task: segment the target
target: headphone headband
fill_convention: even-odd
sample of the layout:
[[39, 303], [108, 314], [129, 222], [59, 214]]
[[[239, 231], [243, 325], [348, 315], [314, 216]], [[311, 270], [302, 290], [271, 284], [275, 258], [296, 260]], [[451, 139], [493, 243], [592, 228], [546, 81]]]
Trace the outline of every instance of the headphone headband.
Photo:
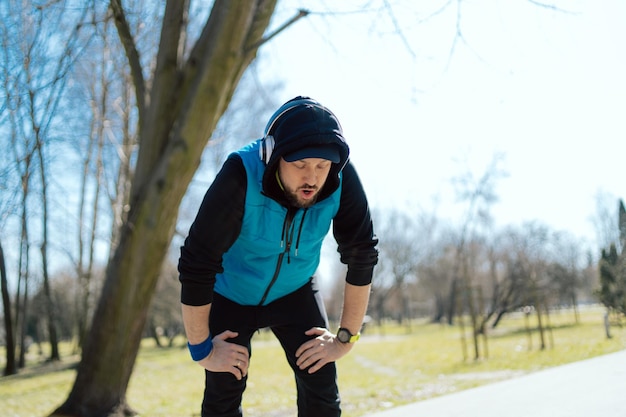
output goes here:
[[305, 98], [300, 99], [296, 99], [288, 102], [284, 104], [278, 109], [274, 113], [269, 120], [266, 126], [264, 133], [265, 137], [271, 134], [272, 130], [279, 119], [285, 114], [291, 110], [297, 107], [304, 105], [308, 105], [327, 111], [332, 114], [332, 112], [313, 99]]

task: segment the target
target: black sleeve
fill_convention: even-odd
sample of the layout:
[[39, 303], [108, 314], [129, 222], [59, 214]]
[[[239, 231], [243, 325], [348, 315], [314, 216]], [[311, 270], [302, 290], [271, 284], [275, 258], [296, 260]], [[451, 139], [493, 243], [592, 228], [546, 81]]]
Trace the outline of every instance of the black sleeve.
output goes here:
[[333, 232], [338, 245], [341, 262], [348, 266], [346, 281], [351, 284], [361, 286], [371, 283], [374, 268], [378, 260], [378, 251], [376, 247], [378, 240], [374, 233], [369, 207], [365, 193], [359, 178], [352, 164], [348, 163], [343, 171], [342, 190], [339, 210], [333, 221]]
[[243, 219], [247, 182], [245, 169], [239, 156], [231, 156], [226, 161], [205, 195], [196, 217], [190, 228], [189, 233], [182, 247], [178, 265], [179, 277], [181, 284], [181, 303], [188, 305], [196, 306], [210, 304], [213, 298], [213, 290], [216, 274], [223, 272], [222, 261], [222, 256], [232, 245], [239, 235]]

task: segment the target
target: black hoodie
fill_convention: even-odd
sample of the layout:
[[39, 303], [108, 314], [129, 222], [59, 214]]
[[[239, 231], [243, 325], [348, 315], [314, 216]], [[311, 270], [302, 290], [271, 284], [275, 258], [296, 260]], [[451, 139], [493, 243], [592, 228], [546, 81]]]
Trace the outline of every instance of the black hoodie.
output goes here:
[[[313, 100], [305, 97], [297, 97], [284, 105], [271, 117], [264, 136], [271, 136], [274, 143], [271, 155], [268, 159], [263, 177], [263, 188], [264, 194], [286, 206], [289, 204], [277, 182], [275, 174], [281, 157], [306, 146], [335, 144], [340, 156], [340, 163], [333, 163], [328, 178], [318, 197], [320, 201], [334, 192], [339, 185], [339, 174], [343, 174], [340, 207], [333, 221], [333, 233], [337, 243], [341, 261], [348, 266], [346, 281], [354, 285], [368, 285], [371, 281], [374, 267], [378, 258], [376, 247], [378, 241], [374, 234], [367, 199], [355, 169], [348, 159], [349, 149], [343, 137], [343, 132], [337, 119], [330, 111]], [[242, 225], [247, 179], [243, 163], [237, 154], [232, 154], [224, 164], [206, 194], [181, 252], [178, 268], [182, 285], [181, 300], [184, 305], [203, 305], [211, 303], [216, 274], [223, 272], [221, 260], [223, 255], [237, 238]]]

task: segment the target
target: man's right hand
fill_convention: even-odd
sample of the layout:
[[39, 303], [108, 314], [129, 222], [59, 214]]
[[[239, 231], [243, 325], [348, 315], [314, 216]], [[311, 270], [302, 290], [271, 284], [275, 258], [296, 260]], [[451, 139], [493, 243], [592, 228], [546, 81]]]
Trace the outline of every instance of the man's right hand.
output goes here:
[[213, 348], [210, 354], [205, 358], [197, 362], [208, 371], [217, 372], [228, 372], [232, 374], [239, 380], [247, 375], [249, 363], [249, 353], [247, 348], [231, 342], [226, 341], [238, 336], [237, 332], [228, 330], [212, 338]]

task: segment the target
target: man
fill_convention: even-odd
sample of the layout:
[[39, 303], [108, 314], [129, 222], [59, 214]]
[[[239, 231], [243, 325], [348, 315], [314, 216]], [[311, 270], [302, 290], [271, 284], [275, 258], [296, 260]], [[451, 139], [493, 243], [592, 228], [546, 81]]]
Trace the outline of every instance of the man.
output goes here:
[[[373, 270], [378, 258], [377, 245], [366, 197], [354, 167], [348, 160], [349, 152], [340, 124], [333, 113], [316, 101], [306, 97], [296, 97], [279, 108], [267, 124], [264, 137], [230, 155], [207, 192], [181, 252], [179, 265], [183, 319], [192, 358], [205, 368], [205, 390], [201, 416], [242, 416], [241, 399], [245, 388], [250, 357], [251, 337], [260, 328], [270, 328], [281, 343], [296, 379], [298, 415], [302, 417], [332, 417], [340, 414], [335, 362], [350, 351], [358, 336], [367, 307]], [[347, 265], [343, 310], [337, 334], [332, 333], [313, 276], [319, 264], [322, 242], [332, 223], [341, 261]]]

